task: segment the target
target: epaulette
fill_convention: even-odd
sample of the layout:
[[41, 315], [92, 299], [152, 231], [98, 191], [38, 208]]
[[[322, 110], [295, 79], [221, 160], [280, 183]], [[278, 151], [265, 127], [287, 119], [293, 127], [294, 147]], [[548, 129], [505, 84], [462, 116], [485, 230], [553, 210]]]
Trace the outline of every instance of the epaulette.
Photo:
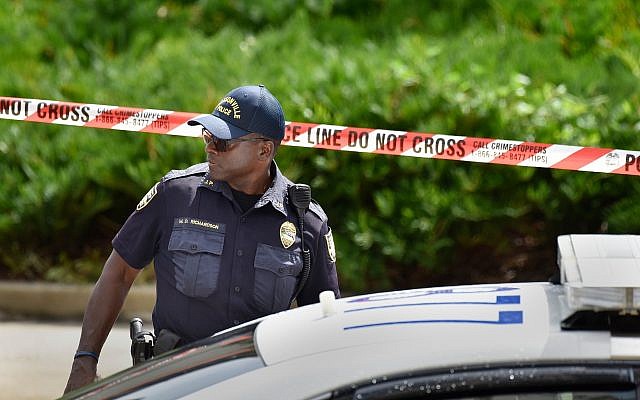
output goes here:
[[207, 173], [209, 169], [208, 163], [204, 163], [196, 164], [182, 170], [172, 170], [165, 175], [162, 179], [162, 182], [166, 182], [166, 181], [178, 178], [194, 175], [203, 175]]
[[311, 199], [311, 201], [309, 205], [309, 210], [311, 211], [319, 217], [322, 221], [326, 221], [328, 218], [326, 214], [320, 205], [313, 199]]

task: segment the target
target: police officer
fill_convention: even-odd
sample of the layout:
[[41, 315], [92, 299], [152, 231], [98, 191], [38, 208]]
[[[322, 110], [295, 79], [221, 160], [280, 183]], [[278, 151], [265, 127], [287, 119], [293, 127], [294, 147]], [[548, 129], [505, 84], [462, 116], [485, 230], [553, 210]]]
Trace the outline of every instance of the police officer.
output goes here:
[[263, 85], [239, 87], [228, 93], [210, 114], [190, 120], [189, 125], [201, 126], [208, 161], [179, 171], [171, 171], [149, 190], [113, 240], [113, 250], [92, 293], [84, 315], [82, 332], [65, 393], [93, 381], [100, 351], [138, 272], [153, 260], [155, 270], [157, 299], [153, 312], [155, 334], [171, 333], [179, 346], [208, 336], [216, 332], [265, 315], [288, 309], [300, 281], [302, 268], [301, 239], [312, 256], [309, 278], [297, 297], [297, 303], [303, 305], [317, 302], [320, 291], [331, 290], [339, 297], [334, 243], [326, 214], [314, 200], [303, 217], [304, 232], [299, 232], [298, 214], [288, 198], [288, 188], [293, 184], [280, 171], [273, 158], [284, 135], [284, 114], [278, 101]]

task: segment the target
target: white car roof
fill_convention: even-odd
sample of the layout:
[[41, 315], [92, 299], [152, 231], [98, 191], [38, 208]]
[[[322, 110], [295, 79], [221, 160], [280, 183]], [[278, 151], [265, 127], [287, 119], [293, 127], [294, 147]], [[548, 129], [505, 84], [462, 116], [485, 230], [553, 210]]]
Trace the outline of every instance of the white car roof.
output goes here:
[[[562, 287], [544, 283], [526, 283], [446, 287], [400, 291], [335, 300], [335, 315], [324, 316], [320, 304], [278, 314], [265, 319], [256, 329], [256, 340], [258, 351], [267, 365], [277, 364], [296, 358], [327, 352], [339, 353], [343, 349], [372, 346], [382, 359], [388, 352], [389, 363], [393, 363], [394, 356], [403, 346], [422, 356], [414, 367], [428, 367], [515, 360], [568, 359], [610, 359], [610, 332], [564, 332], [559, 328], [563, 312], [557, 298], [563, 296]], [[399, 360], [398, 368], [412, 368], [405, 360]]]
[[559, 237], [559, 261], [563, 284], [529, 283], [456, 286], [407, 290], [359, 296], [321, 303], [268, 317], [256, 328], [257, 349], [268, 366], [296, 358], [327, 352], [339, 352], [343, 349], [371, 346], [382, 356], [389, 352], [389, 365], [393, 365], [393, 354], [404, 346], [419, 354], [439, 354], [436, 358], [421, 359], [418, 365], [407, 365], [405, 360], [398, 361], [398, 367], [431, 367], [486, 362], [579, 359], [640, 359], [638, 345], [630, 346], [626, 339], [612, 336], [609, 330], [561, 330], [562, 321], [583, 305], [593, 308], [614, 309], [620, 307], [638, 316], [640, 289], [640, 235], [569, 235]]
[[187, 399], [203, 399], [214, 394], [226, 399], [276, 396], [280, 399], [327, 399], [331, 390], [364, 381], [382, 381], [397, 374], [479, 366], [527, 363], [602, 361], [622, 359], [640, 359], [640, 338], [616, 337], [607, 331], [562, 330], [560, 325], [563, 318], [572, 313], [565, 303], [564, 286], [541, 282], [533, 283], [474, 285], [407, 290], [337, 299], [332, 308], [336, 313], [326, 316], [320, 303], [266, 317], [258, 325], [255, 335], [256, 346], [267, 367], [257, 369], [189, 395]]

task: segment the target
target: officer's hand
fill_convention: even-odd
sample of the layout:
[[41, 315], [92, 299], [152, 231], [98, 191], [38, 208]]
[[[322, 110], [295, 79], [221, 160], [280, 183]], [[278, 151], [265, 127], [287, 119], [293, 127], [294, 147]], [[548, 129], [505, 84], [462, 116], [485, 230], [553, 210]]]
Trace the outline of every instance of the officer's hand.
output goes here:
[[97, 362], [93, 357], [79, 357], [74, 360], [69, 378], [64, 392], [65, 394], [69, 392], [93, 382], [96, 378]]

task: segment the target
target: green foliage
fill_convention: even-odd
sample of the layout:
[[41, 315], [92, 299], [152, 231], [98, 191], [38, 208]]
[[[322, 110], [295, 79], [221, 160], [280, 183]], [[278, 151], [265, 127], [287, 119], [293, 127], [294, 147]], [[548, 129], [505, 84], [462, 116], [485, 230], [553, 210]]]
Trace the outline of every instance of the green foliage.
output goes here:
[[[576, 1], [554, 0], [531, 1], [461, 0], [407, 2], [398, 0], [212, 1], [44, 1], [14, 0], [0, 10], [1, 57], [0, 95], [199, 112], [209, 111], [230, 88], [243, 84], [264, 82], [283, 104], [287, 120], [623, 149], [640, 149], [640, 6], [632, 0]], [[278, 157], [280, 167], [294, 180], [308, 183], [329, 216], [336, 243], [342, 287], [348, 292], [437, 284], [503, 280], [545, 279], [554, 267], [555, 238], [558, 234], [587, 232], [640, 233], [640, 206], [636, 200], [640, 184], [636, 177], [488, 165], [283, 147]], [[142, 195], [168, 170], [186, 167], [203, 159], [202, 146], [197, 140], [0, 120], [0, 276], [57, 280], [93, 280], [98, 274], [112, 237]]]

